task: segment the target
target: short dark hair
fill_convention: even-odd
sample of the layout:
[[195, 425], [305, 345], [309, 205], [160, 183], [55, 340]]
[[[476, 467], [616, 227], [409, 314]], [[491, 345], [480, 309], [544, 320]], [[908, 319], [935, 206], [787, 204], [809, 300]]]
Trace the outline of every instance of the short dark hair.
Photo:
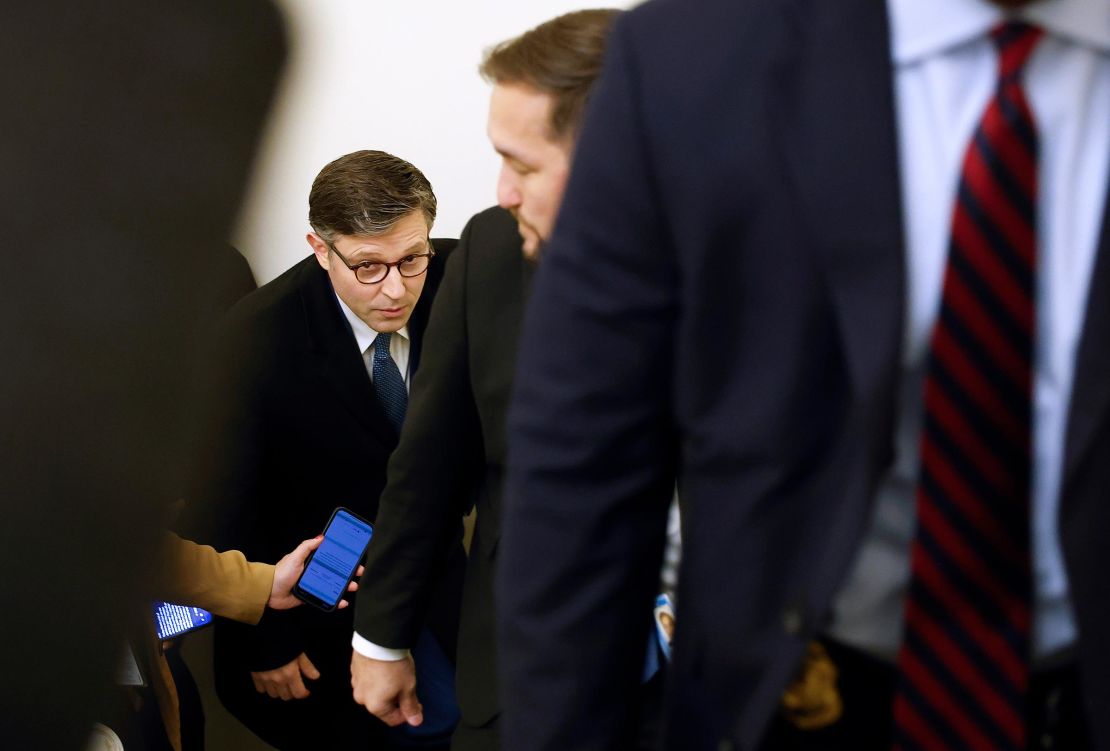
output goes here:
[[357, 236], [375, 236], [387, 232], [399, 220], [417, 210], [422, 211], [430, 228], [436, 216], [437, 201], [430, 183], [421, 171], [407, 161], [381, 151], [361, 150], [342, 156], [325, 166], [315, 178], [309, 196], [309, 222], [313, 230], [326, 241], [333, 242], [338, 235]]
[[574, 136], [585, 108], [591, 87], [601, 71], [607, 36], [616, 17], [621, 11], [614, 9], [591, 9], [566, 13], [546, 22], [517, 37], [501, 43], [487, 51], [479, 69], [482, 76], [492, 83], [525, 83], [554, 97], [550, 126], [554, 138]]

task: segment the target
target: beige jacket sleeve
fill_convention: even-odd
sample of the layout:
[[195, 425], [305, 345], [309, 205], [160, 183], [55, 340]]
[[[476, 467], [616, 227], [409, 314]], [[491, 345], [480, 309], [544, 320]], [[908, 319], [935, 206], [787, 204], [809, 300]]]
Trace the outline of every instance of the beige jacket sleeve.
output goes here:
[[167, 533], [163, 553], [163, 564], [160, 570], [166, 574], [158, 593], [163, 600], [201, 607], [217, 615], [252, 624], [257, 623], [261, 617], [271, 593], [275, 569], [273, 565], [247, 561], [242, 553], [234, 550], [220, 553], [212, 547], [183, 539], [171, 533]]

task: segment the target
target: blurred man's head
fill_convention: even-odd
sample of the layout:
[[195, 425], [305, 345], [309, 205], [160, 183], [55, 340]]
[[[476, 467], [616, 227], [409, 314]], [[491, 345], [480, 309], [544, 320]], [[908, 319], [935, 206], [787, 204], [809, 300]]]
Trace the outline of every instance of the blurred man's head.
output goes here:
[[514, 213], [527, 257], [535, 257], [552, 230], [563, 195], [575, 139], [592, 85], [601, 71], [605, 42], [618, 10], [601, 9], [578, 11], [562, 15], [488, 51], [479, 71], [493, 86], [488, 121], [488, 135], [496, 151], [503, 157], [497, 189], [498, 204]]
[[416, 166], [384, 152], [363, 150], [340, 157], [323, 168], [312, 184], [309, 199], [309, 223], [314, 231], [306, 236], [320, 266], [327, 271], [337, 296], [362, 320], [377, 332], [395, 332], [406, 324], [425, 284], [425, 274], [432, 252], [428, 234], [436, 216], [437, 201], [430, 184]]

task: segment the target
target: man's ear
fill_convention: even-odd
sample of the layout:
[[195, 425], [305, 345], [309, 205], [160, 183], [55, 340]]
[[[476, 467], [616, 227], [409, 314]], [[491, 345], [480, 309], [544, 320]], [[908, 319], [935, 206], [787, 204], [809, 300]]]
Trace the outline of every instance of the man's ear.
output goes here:
[[306, 235], [306, 239], [314, 254], [319, 265], [325, 270], [330, 270], [330, 249], [325, 241], [315, 233], [311, 232]]

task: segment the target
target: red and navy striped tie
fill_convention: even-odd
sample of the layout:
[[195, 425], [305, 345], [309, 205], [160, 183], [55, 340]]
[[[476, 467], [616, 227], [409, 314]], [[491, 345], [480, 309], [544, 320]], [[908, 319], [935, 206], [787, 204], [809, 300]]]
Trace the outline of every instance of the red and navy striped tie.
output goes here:
[[1036, 271], [1037, 132], [1021, 81], [1023, 68], [1042, 31], [1013, 21], [991, 31], [999, 59], [998, 84], [964, 156], [953, 217], [940, 312], [932, 336], [925, 377], [925, 416], [921, 444], [921, 471], [917, 492], [917, 524], [894, 710], [894, 748], [903, 751], [1006, 749], [1026, 750], [1026, 700], [1029, 677], [1032, 586], [1031, 582], [1029, 514]]

